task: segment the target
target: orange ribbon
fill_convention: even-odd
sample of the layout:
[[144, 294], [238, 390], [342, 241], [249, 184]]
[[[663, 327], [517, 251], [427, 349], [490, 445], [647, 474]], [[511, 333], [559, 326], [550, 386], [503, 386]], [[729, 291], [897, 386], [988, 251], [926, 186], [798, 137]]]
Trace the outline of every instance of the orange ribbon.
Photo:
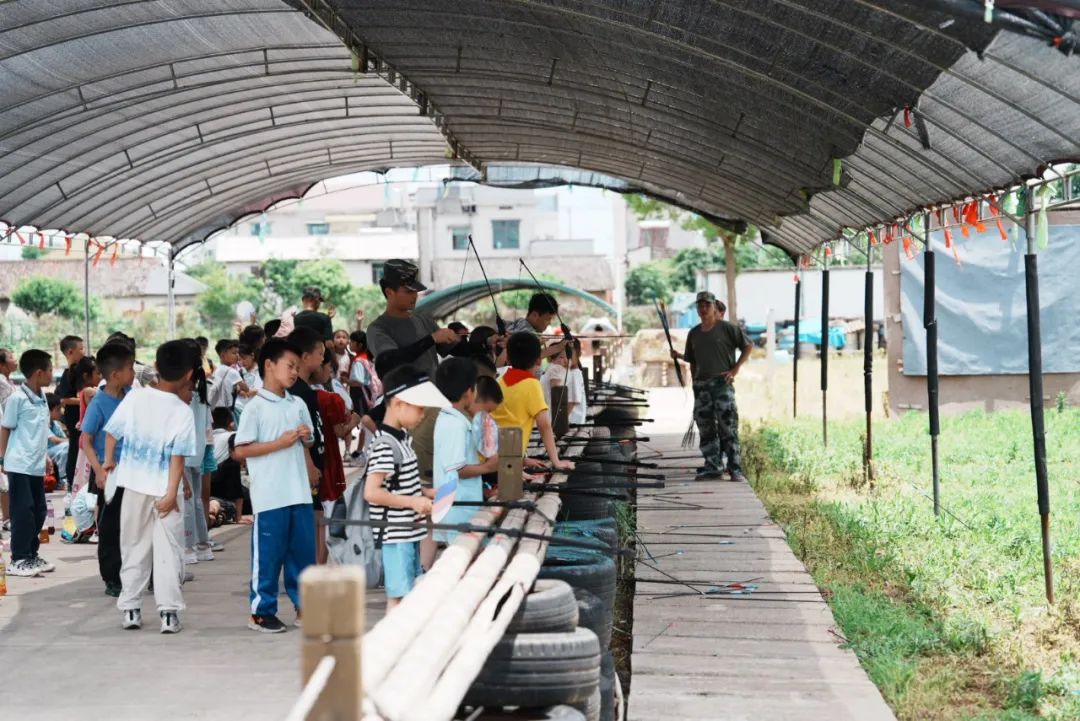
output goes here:
[[72, 236], [68, 235], [65, 238], [65, 246], [66, 244], [65, 256], [70, 255], [72, 248]]
[[94, 267], [97, 267], [104, 252], [105, 246], [100, 241], [92, 240], [88, 242], [90, 242], [91, 242], [97, 245], [97, 252], [96, 252], [92, 263]]
[[1000, 208], [998, 196], [991, 196], [988, 203], [988, 207], [990, 212], [993, 217], [1003, 243], [1008, 241], [1008, 235], [1003, 225], [1000, 215]]

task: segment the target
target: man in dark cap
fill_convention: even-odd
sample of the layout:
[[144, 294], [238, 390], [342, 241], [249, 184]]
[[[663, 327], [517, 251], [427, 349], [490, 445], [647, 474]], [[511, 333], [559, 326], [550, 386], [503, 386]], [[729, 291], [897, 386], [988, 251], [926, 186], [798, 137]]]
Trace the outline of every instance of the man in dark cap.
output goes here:
[[693, 381], [694, 402], [694, 418], [699, 430], [700, 446], [705, 462], [698, 475], [702, 478], [720, 478], [726, 469], [734, 481], [744, 481], [738, 435], [738, 415], [733, 382], [741, 368], [750, 358], [752, 345], [740, 326], [723, 320], [723, 313], [726, 309], [711, 292], [703, 291], [697, 294], [695, 306], [702, 322], [689, 331], [684, 354], [673, 350], [671, 354], [676, 361], [682, 359], [690, 364]]
[[311, 328], [320, 334], [325, 342], [332, 345], [334, 333], [331, 314], [323, 313], [319, 309], [324, 299], [321, 290], [317, 287], [308, 287], [303, 290], [302, 297], [303, 309], [295, 314], [293, 320], [294, 328], [305, 327]]
[[388, 355], [382, 362], [392, 369], [401, 365], [410, 364], [426, 375], [434, 378], [438, 360], [435, 346], [454, 344], [459, 340], [456, 332], [447, 328], [441, 329], [426, 315], [414, 313], [418, 293], [428, 289], [417, 280], [418, 268], [413, 262], [400, 259], [393, 259], [386, 262], [380, 285], [386, 301], [385, 311], [369, 325], [367, 333], [368, 346], [377, 358]]

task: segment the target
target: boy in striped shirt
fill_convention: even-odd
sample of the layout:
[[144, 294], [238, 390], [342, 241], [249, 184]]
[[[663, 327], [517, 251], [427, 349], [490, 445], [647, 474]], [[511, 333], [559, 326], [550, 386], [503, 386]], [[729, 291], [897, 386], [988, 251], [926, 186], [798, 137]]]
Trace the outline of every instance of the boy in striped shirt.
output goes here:
[[364, 497], [370, 506], [371, 520], [416, 525], [410, 526], [393, 526], [375, 529], [376, 546], [381, 546], [388, 611], [396, 606], [412, 588], [417, 577], [422, 573], [419, 546], [427, 531], [421, 524], [423, 517], [431, 514], [434, 489], [422, 489], [416, 454], [413, 450], [409, 432], [421, 422], [426, 407], [447, 408], [451, 405], [425, 374], [421, 373], [411, 366], [404, 365], [388, 373], [383, 380], [386, 413], [372, 442], [369, 452], [364, 491]]

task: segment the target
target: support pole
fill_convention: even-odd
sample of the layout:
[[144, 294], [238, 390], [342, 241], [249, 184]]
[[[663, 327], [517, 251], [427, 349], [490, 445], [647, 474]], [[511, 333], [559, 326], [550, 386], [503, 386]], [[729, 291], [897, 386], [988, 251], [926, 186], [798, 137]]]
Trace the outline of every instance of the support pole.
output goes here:
[[828, 446], [827, 411], [828, 370], [829, 338], [829, 306], [830, 272], [828, 268], [828, 257], [826, 253], [822, 273], [821, 331], [821, 354], [820, 387], [822, 394], [822, 427], [823, 445]]
[[924, 217], [924, 327], [926, 331], [926, 353], [929, 430], [931, 438], [933, 500], [935, 517], [940, 514], [940, 471], [938, 441], [940, 433], [937, 341], [938, 337], [938, 328], [936, 322], [936, 276], [935, 253], [931, 250], [929, 229], [930, 217], [928, 212]]
[[551, 395], [551, 407], [550, 411], [553, 435], [558, 439], [565, 435], [569, 429], [568, 406], [567, 398], [568, 394], [566, 386], [559, 386], [553, 385], [550, 387]]
[[89, 284], [90, 250], [88, 238], [84, 245], [84, 308], [85, 340], [86, 352], [89, 354], [92, 348], [90, 330], [90, 307]]
[[865, 421], [864, 472], [866, 481], [870, 482], [873, 478], [872, 462], [873, 456], [872, 416], [873, 400], [872, 386], [873, 368], [873, 345], [872, 341], [874, 317], [874, 301], [873, 297], [874, 281], [874, 274], [871, 268], [871, 248], [868, 244], [866, 260], [867, 268], [865, 276], [864, 305], [863, 360]]
[[311, 721], [359, 721], [363, 716], [361, 706], [364, 698], [361, 665], [361, 644], [365, 629], [365, 604], [366, 584], [363, 569], [357, 566], [311, 566], [302, 573], [300, 580], [301, 604], [304, 613], [301, 648], [302, 656], [302, 677], [305, 683], [312, 681], [324, 658], [334, 658], [328, 678], [306, 717]]
[[1053, 569], [1051, 555], [1050, 512], [1044, 419], [1040, 308], [1035, 219], [1035, 188], [1029, 187], [1027, 191], [1027, 213], [1025, 227], [1027, 243], [1027, 252], [1025, 256], [1026, 303], [1027, 319], [1030, 409], [1032, 425], [1037, 496], [1040, 519], [1044, 572], [1045, 592], [1048, 603], [1054, 604]]
[[798, 367], [800, 352], [800, 325], [801, 303], [802, 287], [801, 289], [802, 277], [801, 270], [797, 270], [795, 281], [794, 324], [793, 365], [792, 371], [793, 385], [793, 417], [797, 417], [797, 409]]
[[522, 451], [523, 445], [521, 428], [512, 428], [508, 427], [498, 429], [499, 459], [497, 473], [498, 501], [513, 501], [520, 500], [523, 496], [523, 456]]
[[176, 319], [175, 296], [175, 249], [170, 245], [167, 252], [167, 273], [168, 333], [168, 338], [172, 339], [176, 338]]

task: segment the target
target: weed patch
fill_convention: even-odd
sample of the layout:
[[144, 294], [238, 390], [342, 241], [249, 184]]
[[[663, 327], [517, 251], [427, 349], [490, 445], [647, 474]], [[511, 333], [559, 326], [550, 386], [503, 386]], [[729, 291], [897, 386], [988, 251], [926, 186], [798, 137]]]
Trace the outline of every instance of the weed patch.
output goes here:
[[943, 515], [935, 519], [928, 496], [930, 468], [925, 416], [914, 414], [876, 426], [874, 483], [867, 483], [861, 467], [863, 448], [862, 423], [858, 421], [830, 424], [830, 447], [821, 448], [819, 423], [798, 421], [743, 429], [744, 461], [755, 488], [828, 599], [845, 638], [900, 719], [1007, 721], [1080, 718], [1080, 513], [1080, 417], [1079, 409], [1061, 407], [1047, 418], [1048, 454], [1054, 524], [1054, 557], [1059, 605], [1048, 610], [1043, 595], [1041, 554], [1030, 436], [1030, 419], [1026, 412], [972, 413], [944, 419], [941, 441]]

